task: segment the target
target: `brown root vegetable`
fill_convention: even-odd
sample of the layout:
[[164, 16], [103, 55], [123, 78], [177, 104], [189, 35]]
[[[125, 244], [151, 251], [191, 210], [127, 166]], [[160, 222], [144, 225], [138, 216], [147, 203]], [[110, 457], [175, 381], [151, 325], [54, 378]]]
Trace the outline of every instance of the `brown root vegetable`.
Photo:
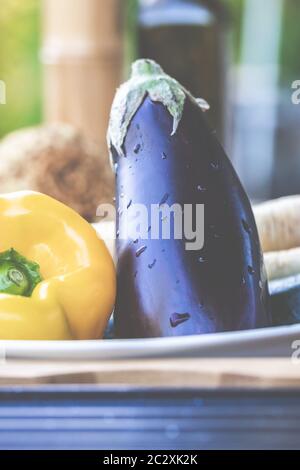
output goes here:
[[257, 225], [263, 252], [273, 252], [291, 249], [300, 246], [300, 196], [290, 196], [266, 202], [254, 207], [254, 213]]
[[53, 124], [17, 131], [4, 138], [0, 144], [0, 193], [24, 190], [35, 190], [51, 196], [71, 207], [89, 221], [95, 220], [98, 205], [105, 202], [111, 202], [114, 189], [114, 185], [111, 171], [106, 162], [107, 158], [101, 158], [99, 147], [94, 143], [85, 138], [82, 134], [71, 126], [66, 124]]
[[300, 273], [300, 247], [291, 249], [274, 252], [268, 252], [264, 254], [264, 258], [267, 274], [269, 280], [277, 279], [291, 276], [296, 275]]

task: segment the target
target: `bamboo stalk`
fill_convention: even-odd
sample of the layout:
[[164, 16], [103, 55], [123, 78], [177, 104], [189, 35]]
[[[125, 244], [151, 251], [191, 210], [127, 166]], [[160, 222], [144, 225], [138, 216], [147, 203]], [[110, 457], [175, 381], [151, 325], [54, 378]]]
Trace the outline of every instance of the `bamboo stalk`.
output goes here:
[[115, 91], [120, 81], [122, 66], [122, 47], [121, 14], [122, 0], [44, 0], [43, 42], [42, 57], [44, 65], [44, 115], [47, 122], [61, 121], [70, 123], [82, 130], [95, 141], [104, 146], [110, 108]]

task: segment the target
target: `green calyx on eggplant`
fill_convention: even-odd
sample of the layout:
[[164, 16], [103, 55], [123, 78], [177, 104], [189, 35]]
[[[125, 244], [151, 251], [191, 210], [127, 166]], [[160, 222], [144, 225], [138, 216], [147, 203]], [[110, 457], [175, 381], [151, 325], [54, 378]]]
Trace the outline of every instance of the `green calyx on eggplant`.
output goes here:
[[[133, 64], [132, 78], [118, 90], [113, 104], [108, 134], [108, 142], [116, 172], [117, 212], [118, 291], [115, 312], [115, 335], [122, 338], [158, 337], [201, 334], [257, 328], [270, 325], [268, 288], [257, 230], [249, 200], [226, 154], [208, 125], [203, 112], [208, 106], [204, 100], [197, 100], [176, 81], [165, 74], [154, 61], [140, 60]], [[198, 249], [186, 250], [186, 237], [174, 238], [174, 221], [169, 220], [171, 228], [169, 239], [152, 236], [150, 219], [148, 233], [135, 239], [124, 235], [137, 223], [135, 209], [136, 205], [143, 205], [151, 215], [151, 208], [175, 205], [194, 207], [204, 204], [204, 245]]]

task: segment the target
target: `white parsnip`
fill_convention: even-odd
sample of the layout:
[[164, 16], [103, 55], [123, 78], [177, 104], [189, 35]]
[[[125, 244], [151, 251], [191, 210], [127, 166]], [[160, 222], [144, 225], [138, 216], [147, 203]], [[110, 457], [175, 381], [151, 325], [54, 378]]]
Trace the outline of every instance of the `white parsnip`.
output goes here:
[[[266, 252], [273, 252], [292, 249], [290, 248], [300, 247], [300, 196], [290, 196], [266, 202], [254, 207], [254, 212], [263, 251]], [[292, 255], [288, 257], [291, 263], [292, 261]], [[300, 272], [300, 265], [298, 272]]]
[[300, 247], [293, 248], [293, 249], [274, 252], [268, 252], [264, 254], [265, 265], [266, 267], [268, 279], [271, 280], [278, 279], [299, 274], [300, 272]]

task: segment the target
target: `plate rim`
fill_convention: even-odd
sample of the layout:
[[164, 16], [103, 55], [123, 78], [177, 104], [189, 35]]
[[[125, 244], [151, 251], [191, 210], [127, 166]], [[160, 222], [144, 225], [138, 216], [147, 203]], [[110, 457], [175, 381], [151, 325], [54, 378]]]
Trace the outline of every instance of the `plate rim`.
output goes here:
[[249, 347], [252, 345], [265, 343], [266, 347], [271, 342], [273, 347], [285, 340], [300, 339], [300, 324], [295, 325], [279, 326], [248, 330], [229, 332], [213, 333], [202, 335], [178, 336], [163, 338], [125, 339], [79, 340], [52, 341], [48, 340], [0, 340], [0, 350], [6, 358], [25, 358], [50, 359], [57, 358], [78, 360], [81, 354], [90, 359], [97, 358], [106, 359], [132, 357], [149, 357], [153, 354], [156, 356], [169, 354], [178, 356], [196, 350], [204, 352], [216, 348], [221, 351], [222, 347], [232, 349]]

